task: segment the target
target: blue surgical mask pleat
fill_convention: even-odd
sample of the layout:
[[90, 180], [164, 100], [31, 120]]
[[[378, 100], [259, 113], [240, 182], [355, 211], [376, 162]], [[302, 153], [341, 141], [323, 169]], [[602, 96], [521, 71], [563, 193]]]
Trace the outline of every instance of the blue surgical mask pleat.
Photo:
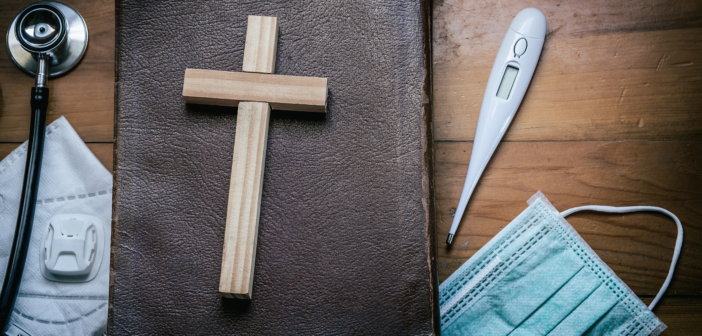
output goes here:
[[581, 335], [589, 329], [618, 302], [616, 296], [612, 295], [611, 291], [605, 284], [601, 284], [594, 292], [551, 331], [548, 335]]
[[537, 200], [479, 251], [465, 264], [440, 286], [440, 307], [442, 335], [463, 335], [467, 333], [485, 335], [608, 335], [646, 335], [655, 334], [665, 327], [660, 321], [597, 256], [547, 201]]
[[623, 303], [619, 302], [607, 312], [607, 314], [600, 319], [583, 334], [585, 336], [614, 335], [620, 335], [626, 333], [617, 333], [616, 330], [621, 326], [625, 324], [627, 320], [631, 319], [631, 315], [625, 307]]
[[546, 301], [526, 320], [516, 329], [510, 334], [511, 336], [526, 335], [545, 335], [552, 331], [559, 324], [568, 317], [568, 315], [602, 285], [588, 268], [582, 267], [578, 272], [551, 297]]
[[[526, 251], [524, 255], [512, 256], [518, 261], [511, 270], [505, 267], [505, 276], [460, 317], [455, 323], [463, 328], [471, 329], [483, 325], [490, 325], [492, 335], [507, 335], [561, 287], [569, 281], [583, 266], [580, 259], [563, 251], [561, 242], [554, 240], [541, 240], [531, 249]], [[569, 262], [563, 263], [564, 258]], [[501, 266], [508, 266], [503, 262]], [[509, 305], [502, 304], [509, 301]], [[514, 309], [515, 305], [521, 309]]]

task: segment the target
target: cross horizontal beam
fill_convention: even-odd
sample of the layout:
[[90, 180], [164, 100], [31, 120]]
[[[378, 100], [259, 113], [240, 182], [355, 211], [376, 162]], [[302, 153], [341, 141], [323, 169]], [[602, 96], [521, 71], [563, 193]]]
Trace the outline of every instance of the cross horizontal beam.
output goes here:
[[240, 72], [232, 72], [192, 69], [186, 69], [183, 90], [183, 97], [187, 103], [227, 106], [238, 106], [241, 101], [268, 102], [272, 109], [296, 111], [317, 112], [326, 113], [327, 79], [323, 78]]

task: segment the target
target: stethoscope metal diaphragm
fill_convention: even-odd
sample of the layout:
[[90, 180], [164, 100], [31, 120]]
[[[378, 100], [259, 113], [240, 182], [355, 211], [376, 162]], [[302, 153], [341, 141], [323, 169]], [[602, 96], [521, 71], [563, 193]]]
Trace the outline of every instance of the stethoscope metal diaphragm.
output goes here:
[[48, 76], [58, 76], [72, 69], [82, 58], [87, 48], [88, 40], [88, 30], [85, 21], [77, 11], [68, 5], [54, 1], [43, 1], [28, 6], [19, 13], [11, 23], [7, 36], [7, 48], [12, 60], [19, 68], [32, 75], [37, 75], [37, 54], [45, 54], [51, 57], [51, 63]]

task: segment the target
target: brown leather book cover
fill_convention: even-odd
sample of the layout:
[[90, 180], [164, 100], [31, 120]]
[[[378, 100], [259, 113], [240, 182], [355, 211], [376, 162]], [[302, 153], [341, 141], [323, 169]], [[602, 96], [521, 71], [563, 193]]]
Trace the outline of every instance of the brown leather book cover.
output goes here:
[[[116, 152], [109, 326], [109, 335], [220, 335], [306, 335], [310, 334], [423, 335], [437, 333], [431, 156], [429, 50], [429, 5], [421, 0], [359, 1], [203, 1], [117, 0]], [[181, 94], [185, 68], [241, 71], [248, 15], [276, 16], [280, 25], [275, 74], [329, 78], [327, 115], [273, 110], [269, 127], [252, 301], [223, 299], [218, 292], [237, 108], [185, 104]]]

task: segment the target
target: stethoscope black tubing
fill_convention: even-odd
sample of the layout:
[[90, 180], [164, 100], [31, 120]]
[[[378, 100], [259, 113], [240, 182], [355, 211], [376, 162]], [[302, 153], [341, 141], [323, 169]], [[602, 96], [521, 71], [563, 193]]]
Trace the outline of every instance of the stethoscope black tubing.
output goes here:
[[10, 319], [19, 290], [22, 275], [30, 242], [37, 198], [44, 145], [46, 126], [46, 118], [49, 94], [49, 89], [45, 87], [32, 88], [31, 106], [32, 110], [30, 134], [28, 144], [27, 159], [17, 224], [8, 262], [8, 266], [0, 296], [0, 331], [4, 332]]

